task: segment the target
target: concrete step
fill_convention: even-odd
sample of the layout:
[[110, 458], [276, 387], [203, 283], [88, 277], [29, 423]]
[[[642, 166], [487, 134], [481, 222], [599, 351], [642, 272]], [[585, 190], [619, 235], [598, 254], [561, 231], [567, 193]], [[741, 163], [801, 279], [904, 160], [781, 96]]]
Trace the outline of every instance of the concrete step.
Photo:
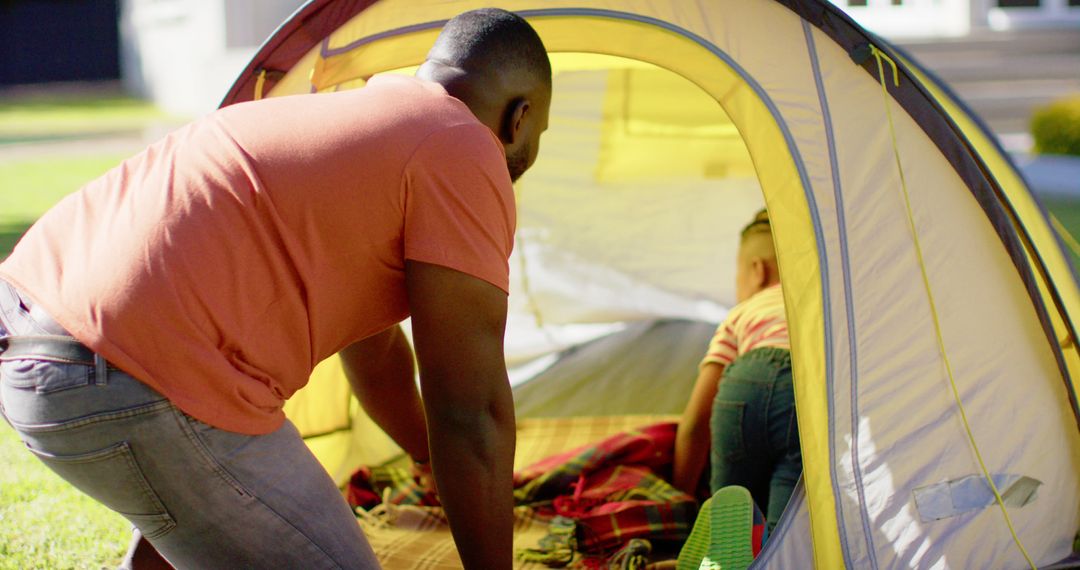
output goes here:
[[1073, 79], [1035, 79], [1011, 81], [1005, 80], [980, 80], [945, 81], [959, 98], [963, 101], [996, 132], [1001, 133], [1021, 132], [1026, 131], [1032, 115], [1035, 110], [1052, 102], [1070, 96], [1080, 96], [1080, 77]]
[[964, 81], [1012, 81], [1054, 79], [1071, 80], [1080, 80], [1080, 52], [1073, 54], [1033, 54], [1029, 53], [1013, 54], [1004, 54], [994, 57], [985, 56], [975, 57], [964, 56], [959, 58], [954, 54], [945, 54], [939, 57], [917, 57], [916, 61], [950, 83]]
[[925, 57], [995, 58], [1004, 55], [1028, 53], [1033, 54], [1080, 54], [1080, 27], [1075, 28], [1005, 31], [974, 30], [970, 35], [959, 38], [933, 39], [905, 39], [896, 41], [897, 45], [921, 59]]
[[1027, 132], [1032, 117], [1038, 109], [1048, 104], [1059, 97], [1036, 94], [1015, 94], [1008, 96], [997, 96], [960, 89], [955, 92], [966, 105], [996, 133], [1000, 134], [1021, 133]]
[[986, 80], [944, 81], [961, 97], [972, 103], [999, 101], [1005, 104], [1052, 100], [1071, 95], [1080, 95], [1080, 77], [1073, 79], [1035, 79], [1011, 81], [1003, 80]]
[[942, 80], [998, 135], [1009, 135], [1027, 132], [1033, 110], [1050, 102], [1070, 95], [1080, 95], [1080, 28], [1007, 32], [975, 32], [968, 38], [909, 41], [899, 44], [900, 48]]

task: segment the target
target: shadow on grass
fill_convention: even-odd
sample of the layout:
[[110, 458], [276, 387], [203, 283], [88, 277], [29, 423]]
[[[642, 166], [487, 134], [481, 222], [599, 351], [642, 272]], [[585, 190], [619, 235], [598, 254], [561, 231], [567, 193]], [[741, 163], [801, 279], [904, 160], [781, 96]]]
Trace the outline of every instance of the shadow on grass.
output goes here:
[[24, 222], [4, 223], [0, 223], [0, 261], [6, 258], [19, 240], [26, 231], [32, 224], [33, 220], [28, 220]]

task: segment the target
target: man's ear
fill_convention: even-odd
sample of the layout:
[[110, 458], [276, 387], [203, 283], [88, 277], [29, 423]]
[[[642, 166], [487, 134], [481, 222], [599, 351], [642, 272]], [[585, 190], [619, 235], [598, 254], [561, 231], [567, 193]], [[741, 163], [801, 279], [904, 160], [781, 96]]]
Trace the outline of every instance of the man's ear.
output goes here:
[[526, 98], [522, 97], [511, 100], [506, 109], [502, 127], [500, 137], [505, 145], [511, 146], [519, 142], [526, 118], [531, 110], [531, 102]]

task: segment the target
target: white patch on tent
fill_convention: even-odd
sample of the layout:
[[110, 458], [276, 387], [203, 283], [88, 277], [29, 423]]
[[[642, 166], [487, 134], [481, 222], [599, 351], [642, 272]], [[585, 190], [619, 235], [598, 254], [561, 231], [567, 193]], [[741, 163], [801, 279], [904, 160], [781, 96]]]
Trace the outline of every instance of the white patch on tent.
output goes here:
[[[973, 474], [964, 477], [914, 489], [913, 496], [922, 521], [926, 522], [954, 517], [967, 512], [996, 506], [996, 499], [992, 490], [982, 475]], [[1030, 477], [1012, 474], [993, 474], [992, 479], [1005, 506], [1015, 508], [1023, 507], [1035, 500], [1038, 488], [1043, 482]]]
[[[933, 544], [925, 529], [916, 516], [912, 505], [908, 503], [903, 505], [894, 516], [886, 520], [874, 521], [898, 558], [913, 567], [932, 569], [943, 569], [948, 567], [944, 558], [932, 561], [923, 560], [933, 549]], [[890, 471], [885, 463], [878, 463], [871, 477], [863, 470], [863, 477], [865, 504], [861, 501], [855, 485], [848, 486], [845, 491], [852, 503], [868, 508], [872, 512], [881, 512], [885, 510], [873, 507], [870, 503], [882, 503], [896, 500], [897, 490]], [[875, 446], [869, 418], [864, 416], [859, 419], [859, 457], [864, 458], [874, 458], [879, 454]], [[844, 452], [844, 457], [852, 457], [851, 438], [850, 435], [844, 437], [849, 448]], [[849, 474], [850, 480], [855, 481], [854, 477]]]

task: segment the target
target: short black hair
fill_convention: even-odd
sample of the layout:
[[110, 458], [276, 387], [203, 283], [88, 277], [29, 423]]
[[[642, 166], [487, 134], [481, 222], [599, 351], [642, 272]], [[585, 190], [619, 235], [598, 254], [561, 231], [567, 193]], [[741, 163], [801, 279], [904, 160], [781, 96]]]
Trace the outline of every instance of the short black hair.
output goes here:
[[482, 8], [459, 14], [446, 23], [438, 41], [445, 47], [446, 63], [466, 70], [477, 71], [491, 70], [505, 72], [511, 70], [528, 71], [550, 86], [552, 70], [547, 52], [538, 34], [524, 18], [512, 12], [496, 8]]

